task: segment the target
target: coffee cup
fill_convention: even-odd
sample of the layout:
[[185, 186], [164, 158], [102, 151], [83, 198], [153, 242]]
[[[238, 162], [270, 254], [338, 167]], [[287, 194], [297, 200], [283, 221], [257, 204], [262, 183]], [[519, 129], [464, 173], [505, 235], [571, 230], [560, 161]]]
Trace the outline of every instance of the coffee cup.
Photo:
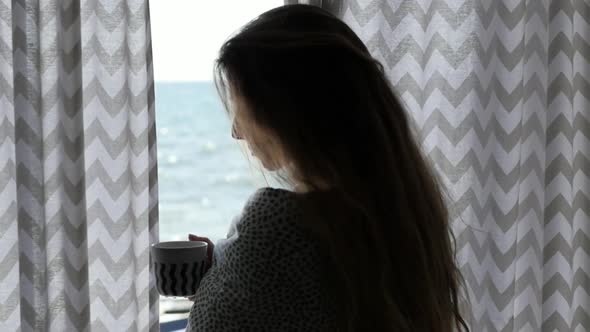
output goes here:
[[152, 244], [151, 248], [151, 255], [157, 290], [162, 296], [174, 296], [185, 297], [194, 296], [198, 286], [207, 269], [208, 260], [207, 253], [207, 243], [200, 241], [169, 241]]

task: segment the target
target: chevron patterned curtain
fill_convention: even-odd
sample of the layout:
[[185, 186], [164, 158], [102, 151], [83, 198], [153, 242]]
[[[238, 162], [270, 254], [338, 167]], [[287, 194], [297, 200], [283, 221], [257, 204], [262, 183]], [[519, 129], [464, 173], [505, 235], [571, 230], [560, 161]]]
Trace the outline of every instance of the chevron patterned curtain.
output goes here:
[[149, 244], [157, 239], [157, 201], [153, 83], [150, 32], [147, 0], [0, 0], [0, 331], [158, 331], [157, 297], [149, 269]]
[[459, 260], [464, 275], [471, 304], [469, 308], [472, 331], [590, 331], [590, 2], [585, 0], [314, 0], [302, 2], [318, 5], [339, 15], [365, 42], [375, 57], [385, 65], [389, 77], [406, 104], [421, 132], [423, 148], [434, 162], [451, 195], [451, 206]]

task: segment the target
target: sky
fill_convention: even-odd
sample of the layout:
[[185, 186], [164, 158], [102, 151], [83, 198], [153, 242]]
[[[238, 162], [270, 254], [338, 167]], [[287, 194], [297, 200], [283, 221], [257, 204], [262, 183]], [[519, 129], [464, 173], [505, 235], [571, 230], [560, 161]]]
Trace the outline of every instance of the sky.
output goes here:
[[208, 81], [212, 80], [213, 63], [222, 44], [228, 37], [246, 23], [266, 10], [282, 5], [285, 0], [151, 0], [149, 4], [150, 10], [152, 41], [152, 49], [154, 61], [154, 75], [156, 81]]

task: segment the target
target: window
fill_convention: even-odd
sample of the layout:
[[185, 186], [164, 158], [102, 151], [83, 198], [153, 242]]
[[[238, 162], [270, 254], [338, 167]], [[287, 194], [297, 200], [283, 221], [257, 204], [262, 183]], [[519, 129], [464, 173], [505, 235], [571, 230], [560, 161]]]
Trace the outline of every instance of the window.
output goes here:
[[[264, 11], [283, 4], [283, 0], [258, 0], [246, 1], [224, 0], [207, 1], [177, 0], [173, 2], [158, 0], [150, 2], [150, 8], [156, 96], [156, 116], [158, 137], [160, 241], [187, 239], [188, 232], [210, 237], [214, 241], [224, 236], [231, 221], [240, 211], [247, 198], [260, 184], [238, 144], [231, 137], [229, 120], [219, 100], [212, 81], [213, 63], [219, 48], [224, 40], [248, 21]], [[185, 317], [191, 303], [187, 301], [162, 298], [160, 306], [162, 322]]]

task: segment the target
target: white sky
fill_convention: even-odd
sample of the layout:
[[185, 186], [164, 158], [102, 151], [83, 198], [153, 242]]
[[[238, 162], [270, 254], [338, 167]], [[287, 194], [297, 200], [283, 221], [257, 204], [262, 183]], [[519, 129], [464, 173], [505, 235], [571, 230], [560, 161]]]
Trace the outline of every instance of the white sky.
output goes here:
[[156, 81], [207, 81], [212, 79], [213, 62], [222, 43], [234, 32], [249, 21], [265, 11], [283, 4], [285, 0], [151, 0], [149, 4], [150, 10], [152, 41], [152, 48], [154, 60], [154, 75]]

